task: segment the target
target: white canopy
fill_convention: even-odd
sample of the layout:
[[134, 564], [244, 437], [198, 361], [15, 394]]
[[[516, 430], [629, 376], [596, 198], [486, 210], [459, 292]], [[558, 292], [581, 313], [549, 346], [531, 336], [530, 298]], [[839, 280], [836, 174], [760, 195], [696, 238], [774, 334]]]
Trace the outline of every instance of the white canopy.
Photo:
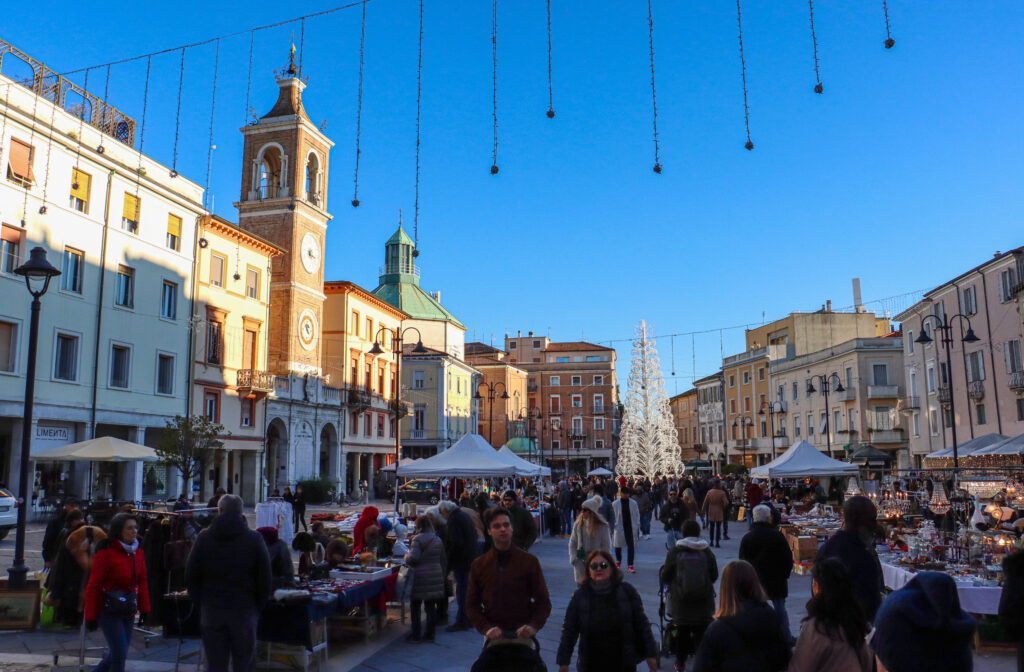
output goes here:
[[987, 455], [1016, 455], [1024, 453], [1024, 435], [1020, 435], [1015, 437], [992, 443], [971, 452], [971, 457]]
[[[996, 433], [990, 433], [959, 444], [957, 451], [957, 457], [964, 457], [986, 448], [992, 447], [995, 444], [1006, 441], [1009, 437]], [[932, 452], [924, 457], [925, 459], [948, 458], [953, 458], [953, 449], [951, 447]]]
[[859, 472], [857, 465], [847, 463], [836, 460], [824, 454], [806, 441], [801, 441], [788, 449], [785, 453], [769, 463], [752, 469], [751, 473], [754, 477], [765, 478], [796, 478], [812, 476], [826, 476], [855, 475]]
[[[412, 464], [421, 460], [414, 458], [403, 458], [398, 462], [399, 466], [403, 466]], [[394, 472], [396, 468], [395, 464], [393, 463], [382, 468], [380, 471], [389, 472]]]
[[602, 467], [598, 467], [588, 472], [587, 476], [610, 476], [614, 474], [607, 469]]
[[87, 461], [110, 462], [149, 461], [158, 461], [159, 457], [152, 448], [120, 439], [107, 436], [84, 441], [42, 451], [31, 454], [31, 459], [37, 461]]
[[464, 436], [447, 450], [434, 456], [420, 460], [412, 464], [398, 466], [397, 475], [401, 477], [429, 477], [478, 478], [508, 476], [516, 476], [516, 467], [498, 457], [493, 447], [478, 434], [469, 434]]
[[516, 475], [533, 477], [544, 476], [550, 476], [551, 472], [550, 468], [535, 464], [524, 459], [511, 450], [507, 444], [497, 450], [497, 456], [517, 468]]

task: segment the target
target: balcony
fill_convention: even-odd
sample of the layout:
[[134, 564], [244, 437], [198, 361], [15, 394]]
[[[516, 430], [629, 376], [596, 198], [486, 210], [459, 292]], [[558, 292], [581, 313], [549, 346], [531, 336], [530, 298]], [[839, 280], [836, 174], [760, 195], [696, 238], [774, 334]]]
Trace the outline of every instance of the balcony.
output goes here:
[[940, 404], [946, 405], [950, 404], [952, 396], [951, 389], [947, 386], [940, 386], [937, 391], [938, 401], [939, 399]]
[[274, 391], [274, 380], [275, 376], [270, 372], [251, 369], [241, 369], [237, 371], [236, 384], [240, 395], [247, 395], [251, 393], [259, 393], [266, 394]]
[[867, 393], [868, 399], [893, 399], [899, 397], [899, 385], [869, 385], [867, 388]]
[[427, 438], [427, 431], [424, 429], [412, 429], [410, 433], [410, 438], [414, 440], [421, 440]]
[[845, 389], [841, 392], [832, 391], [829, 395], [837, 401], [856, 401], [856, 387], [851, 386], [843, 388]]
[[324, 385], [322, 387], [324, 401], [331, 404], [341, 404], [342, 392], [341, 388]]
[[372, 405], [372, 396], [369, 391], [358, 389], [348, 389], [347, 402], [353, 411], [360, 412], [366, 410]]
[[858, 431], [855, 429], [847, 429], [845, 430], [837, 430], [835, 433], [835, 440], [839, 443], [854, 443], [857, 439]]
[[904, 440], [902, 428], [897, 428], [890, 430], [870, 430], [870, 440], [872, 444], [881, 444], [904, 443]]
[[1008, 381], [1008, 387], [1015, 392], [1019, 394], [1024, 393], [1024, 372], [1019, 371], [1011, 374]]
[[532, 381], [527, 383], [527, 391], [530, 392], [536, 392], [538, 388], [537, 383]]
[[980, 400], [984, 398], [985, 394], [984, 381], [973, 381], [968, 384], [968, 397], [975, 400]]
[[918, 396], [908, 396], [903, 398], [900, 404], [900, 410], [907, 411], [911, 411], [920, 409], [920, 402]]

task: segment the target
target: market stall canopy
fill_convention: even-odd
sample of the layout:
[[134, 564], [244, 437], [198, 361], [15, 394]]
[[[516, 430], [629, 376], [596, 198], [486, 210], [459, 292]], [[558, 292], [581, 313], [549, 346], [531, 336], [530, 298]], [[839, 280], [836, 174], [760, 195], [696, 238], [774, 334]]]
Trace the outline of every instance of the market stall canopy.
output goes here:
[[[957, 452], [957, 457], [965, 457], [974, 453], [977, 451], [1007, 440], [1009, 437], [1005, 435], [994, 433], [990, 433], [959, 444]], [[925, 456], [925, 459], [953, 458], [953, 449], [950, 447], [933, 452]]]
[[755, 477], [764, 478], [797, 478], [813, 476], [827, 476], [856, 475], [859, 469], [856, 465], [836, 460], [824, 454], [806, 441], [801, 441], [788, 449], [785, 453], [769, 463], [753, 468], [750, 473]]
[[[401, 466], [412, 464], [421, 460], [414, 458], [403, 458], [397, 463]], [[393, 463], [381, 468], [380, 471], [387, 472], [394, 472], [396, 468], [395, 464]]]
[[497, 457], [496, 452], [484, 438], [478, 434], [467, 434], [445, 451], [434, 456], [420, 460], [413, 464], [398, 466], [397, 475], [401, 477], [429, 477], [480, 478], [504, 476], [514, 476], [517, 468]]
[[975, 450], [971, 453], [971, 457], [978, 457], [986, 455], [1017, 455], [1024, 454], [1024, 433], [1022, 435], [1000, 441]]
[[500, 448], [497, 452], [499, 459], [503, 459], [517, 468], [516, 475], [533, 477], [544, 476], [550, 476], [551, 472], [550, 468], [532, 463], [520, 457], [506, 444]]
[[703, 471], [712, 471], [711, 463], [705, 460], [697, 459], [685, 463], [685, 468], [688, 469]]
[[603, 467], [598, 467], [588, 472], [587, 476], [610, 476], [614, 473]]
[[849, 458], [851, 463], [864, 466], [880, 466], [889, 464], [893, 461], [891, 455], [871, 445], [864, 445], [851, 452]]
[[31, 454], [31, 459], [37, 461], [85, 461], [108, 462], [158, 461], [159, 457], [152, 448], [113, 437], [108, 436], [88, 440]]

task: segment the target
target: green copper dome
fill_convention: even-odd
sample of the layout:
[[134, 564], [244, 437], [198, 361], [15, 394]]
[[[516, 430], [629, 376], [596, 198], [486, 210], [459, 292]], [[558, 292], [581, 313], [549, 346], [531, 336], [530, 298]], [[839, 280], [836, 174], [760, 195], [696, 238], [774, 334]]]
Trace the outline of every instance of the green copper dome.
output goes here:
[[420, 271], [415, 263], [414, 242], [405, 232], [400, 223], [398, 230], [385, 243], [385, 264], [380, 270], [379, 286], [373, 291], [374, 295], [406, 313], [413, 319], [447, 321], [464, 328], [464, 326], [456, 317], [419, 286]]

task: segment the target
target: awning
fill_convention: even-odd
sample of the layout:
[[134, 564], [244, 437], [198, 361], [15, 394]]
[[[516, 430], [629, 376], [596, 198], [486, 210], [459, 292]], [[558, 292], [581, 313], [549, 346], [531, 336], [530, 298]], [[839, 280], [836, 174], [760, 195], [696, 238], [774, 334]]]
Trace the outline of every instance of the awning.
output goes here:
[[798, 478], [812, 476], [854, 475], [859, 472], [856, 465], [836, 460], [826, 455], [806, 441], [800, 441], [789, 449], [782, 455], [767, 464], [755, 467], [751, 471], [752, 476], [762, 478]]
[[478, 434], [469, 434], [464, 436], [446, 451], [412, 464], [398, 466], [397, 475], [401, 477], [468, 478], [482, 478], [496, 476], [515, 476], [516, 468], [497, 457], [494, 448]]
[[30, 458], [35, 461], [85, 461], [108, 462], [159, 461], [159, 457], [152, 448], [139, 444], [108, 436], [84, 441], [42, 451], [37, 454], [33, 453]]

